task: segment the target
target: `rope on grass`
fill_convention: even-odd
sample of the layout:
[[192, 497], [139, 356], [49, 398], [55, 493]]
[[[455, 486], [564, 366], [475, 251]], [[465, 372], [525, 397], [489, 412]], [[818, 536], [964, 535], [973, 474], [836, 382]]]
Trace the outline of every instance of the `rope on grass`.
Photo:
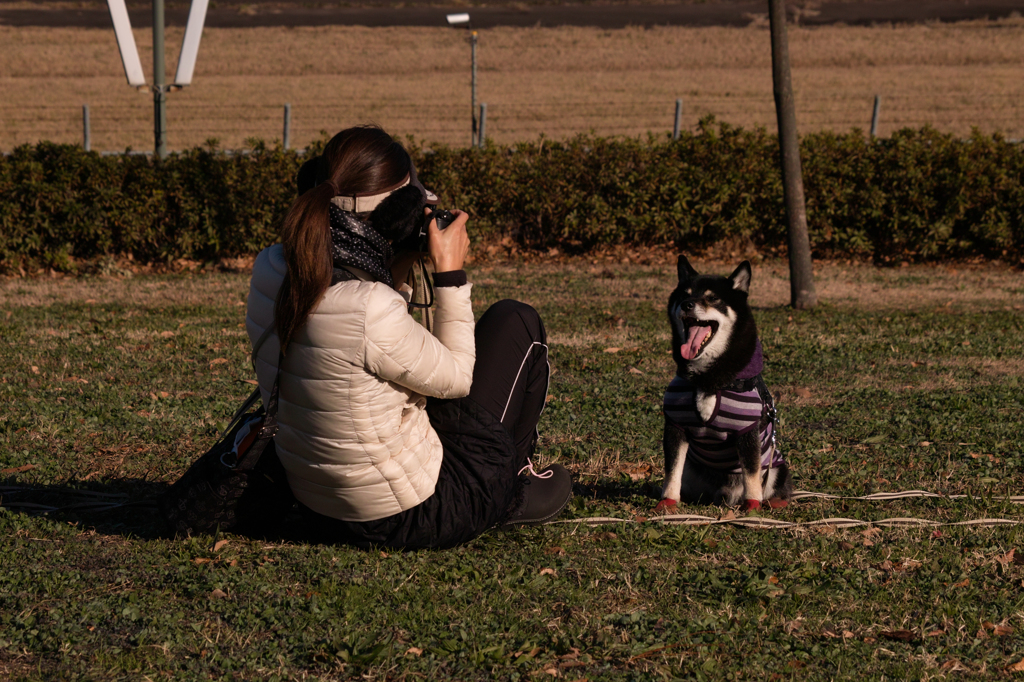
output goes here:
[[[964, 494], [947, 495], [921, 490], [912, 490], [896, 492], [885, 492], [862, 496], [843, 496], [825, 493], [798, 490], [794, 492], [792, 499], [796, 500], [808, 498], [835, 500], [885, 501], [909, 498], [933, 498], [954, 500], [959, 499], [977, 498], [978, 497]], [[1024, 495], [1016, 496], [999, 496], [998, 499], [1010, 502], [1014, 504], [1024, 504]]]
[[[909, 517], [888, 518], [875, 521], [844, 518], [830, 518], [801, 522], [794, 522], [762, 517], [719, 518], [699, 515], [681, 514], [668, 514], [656, 516], [627, 519], [615, 517], [595, 517], [559, 520], [551, 523], [568, 524], [573, 523], [594, 526], [619, 523], [630, 523], [651, 522], [669, 525], [703, 526], [724, 525], [758, 529], [782, 529], [824, 527], [839, 528], [872, 527], [906, 528], [967, 526], [980, 527], [992, 527], [1024, 525], [1024, 520], [1000, 518], [986, 518], [955, 522], [945, 522]], [[799, 490], [794, 492], [792, 499], [856, 500], [879, 502], [911, 498], [967, 499], [973, 496], [963, 494], [947, 495], [921, 490], [876, 493], [864, 496], [844, 496]], [[1005, 496], [998, 499], [1015, 504], [1024, 504], [1024, 496]]]
[[997, 518], [988, 518], [954, 522], [942, 522], [925, 519], [902, 517], [874, 520], [866, 520], [843, 518], [829, 518], [803, 522], [793, 522], [761, 517], [718, 518], [698, 515], [680, 514], [628, 519], [613, 517], [596, 517], [556, 520], [552, 524], [578, 524], [590, 526], [596, 526], [620, 523], [633, 523], [650, 522], [668, 525], [702, 526], [729, 525], [746, 528], [775, 530], [816, 527], [846, 528], [869, 527], [903, 528], [971, 526], [976, 527], [992, 527], [1024, 525], [1024, 520]]

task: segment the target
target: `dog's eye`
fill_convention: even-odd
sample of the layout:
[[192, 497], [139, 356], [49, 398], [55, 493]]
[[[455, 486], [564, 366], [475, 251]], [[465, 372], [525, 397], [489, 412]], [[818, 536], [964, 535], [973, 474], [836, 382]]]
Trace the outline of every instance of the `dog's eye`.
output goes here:
[[705, 296], [705, 300], [709, 302], [714, 302], [720, 299], [713, 293], [711, 292], [706, 292]]

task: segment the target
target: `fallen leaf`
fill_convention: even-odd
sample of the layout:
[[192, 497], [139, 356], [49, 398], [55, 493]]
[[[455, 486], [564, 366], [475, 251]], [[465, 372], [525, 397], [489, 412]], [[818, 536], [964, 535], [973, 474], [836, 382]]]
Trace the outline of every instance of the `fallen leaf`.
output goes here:
[[1005, 636], [1012, 635], [1016, 631], [1012, 627], [1004, 625], [995, 625], [992, 629], [993, 634], [996, 636]]
[[737, 517], [736, 513], [730, 509], [723, 514], [718, 518], [723, 521], [736, 519]]
[[848, 630], [844, 630], [842, 633], [842, 638], [847, 639], [855, 637], [854, 633]]
[[995, 557], [995, 561], [1002, 565], [1004, 569], [1014, 562], [1015, 556], [1015, 550], [1011, 548], [1008, 552], [1002, 555], [998, 555]]
[[942, 630], [934, 630], [927, 633], [928, 638], [929, 637], [937, 637], [945, 634], [946, 633]]
[[840, 638], [841, 635], [834, 629], [827, 626], [822, 629], [822, 635], [829, 638]]
[[812, 397], [812, 392], [807, 388], [803, 387], [799, 387], [794, 390], [794, 392], [797, 396], [801, 398], [808, 399]]
[[31, 371], [36, 374], [39, 374], [39, 370], [38, 366], [30, 366]]
[[862, 543], [864, 547], [873, 547], [875, 543], [868, 539], [864, 539]]
[[37, 465], [33, 464], [27, 464], [17, 467], [7, 468], [0, 470], [0, 475], [6, 475], [28, 471], [37, 468]]
[[409, 647], [405, 652], [407, 655], [410, 654], [417, 656], [422, 656], [423, 650], [417, 647]]
[[968, 579], [964, 579], [964, 580], [959, 582], [952, 585], [952, 587], [957, 588], [961, 588], [966, 587], [970, 585], [970, 580]]
[[551, 555], [564, 556], [566, 553], [562, 547], [558, 546], [553, 546], [544, 550], [545, 554]]
[[546, 567], [542, 569], [541, 568], [540, 575], [546, 575], [557, 576], [557, 574], [555, 570], [551, 568], [547, 567]]
[[893, 565], [890, 560], [886, 560], [875, 566], [880, 570], [889, 571], [893, 570]]
[[629, 371], [632, 374], [641, 375], [645, 374], [643, 372], [635, 367], [631, 367], [630, 366]]
[[258, 381], [256, 380], [243, 380], [243, 382], [249, 384], [258, 386]]
[[617, 353], [622, 350], [621, 349], [620, 347], [609, 347], [604, 349], [605, 354], [606, 353], [610, 353], [612, 354]]
[[928, 447], [932, 445], [933, 443], [929, 441], [922, 441], [918, 444], [922, 447]]
[[210, 364], [211, 366], [214, 365], [227, 363], [229, 359], [223, 358], [216, 358], [212, 360], [211, 359]]
[[558, 668], [550, 667], [546, 669], [545, 668], [543, 672], [549, 675], [557, 677], [561, 673], [556, 669]]
[[840, 548], [844, 550], [850, 550], [854, 548], [854, 545], [848, 542], [844, 541], [840, 543]]
[[212, 552], [217, 552], [229, 543], [229, 541], [225, 539], [217, 541], [213, 546]]
[[165, 391], [161, 391], [157, 394], [162, 398], [165, 398], [170, 397], [170, 393], [169, 393]]
[[208, 558], [196, 558], [192, 561], [196, 564], [199, 565], [211, 562], [212, 560]]
[[1024, 657], [1016, 663], [1012, 664], [1006, 668], [1007, 671], [1014, 672], [1024, 672]]
[[872, 527], [864, 530], [859, 533], [865, 537], [869, 537], [880, 534], [880, 529], [876, 527]]
[[175, 332], [171, 331], [164, 331], [159, 334], [163, 338], [169, 338], [175, 336]]
[[934, 539], [938, 539], [944, 536], [940, 530], [936, 530], [932, 532], [931, 537]]
[[210, 597], [214, 599], [222, 599], [227, 597], [228, 595], [223, 591], [218, 588], [216, 588], [210, 592]]
[[802, 628], [802, 623], [798, 620], [793, 620], [784, 622], [783, 627], [784, 632], [788, 634], [798, 631]]
[[616, 539], [617, 535], [612, 532], [603, 532], [595, 535], [595, 538], [599, 540], [609, 540]]

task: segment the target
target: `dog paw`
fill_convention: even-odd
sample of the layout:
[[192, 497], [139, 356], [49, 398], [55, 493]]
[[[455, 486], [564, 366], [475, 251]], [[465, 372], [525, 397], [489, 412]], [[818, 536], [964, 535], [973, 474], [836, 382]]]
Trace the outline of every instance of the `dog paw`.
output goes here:
[[761, 502], [758, 500], [748, 499], [742, 507], [742, 511], [748, 511], [757, 510], [761, 508]]
[[789, 505], [789, 501], [781, 498], [773, 497], [767, 501], [768, 506], [772, 509], [780, 509]]
[[675, 509], [677, 505], [677, 501], [667, 498], [661, 500], [656, 506], [654, 510], [655, 513], [670, 511]]

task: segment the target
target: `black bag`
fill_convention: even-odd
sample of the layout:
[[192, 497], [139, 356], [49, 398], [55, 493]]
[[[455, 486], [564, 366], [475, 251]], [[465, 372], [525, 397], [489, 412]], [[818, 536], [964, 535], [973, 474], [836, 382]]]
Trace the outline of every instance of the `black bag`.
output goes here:
[[[252, 407], [260, 397], [259, 389], [254, 390], [238, 410], [220, 439], [156, 500], [161, 513], [175, 534], [191, 535], [243, 529], [256, 529], [285, 514], [294, 501], [273, 445], [273, 438], [277, 431], [277, 414], [281, 357], [268, 404], [250, 413]], [[250, 430], [235, 450], [235, 442], [240, 431], [246, 427]], [[267, 335], [266, 332], [253, 349], [253, 357]]]

